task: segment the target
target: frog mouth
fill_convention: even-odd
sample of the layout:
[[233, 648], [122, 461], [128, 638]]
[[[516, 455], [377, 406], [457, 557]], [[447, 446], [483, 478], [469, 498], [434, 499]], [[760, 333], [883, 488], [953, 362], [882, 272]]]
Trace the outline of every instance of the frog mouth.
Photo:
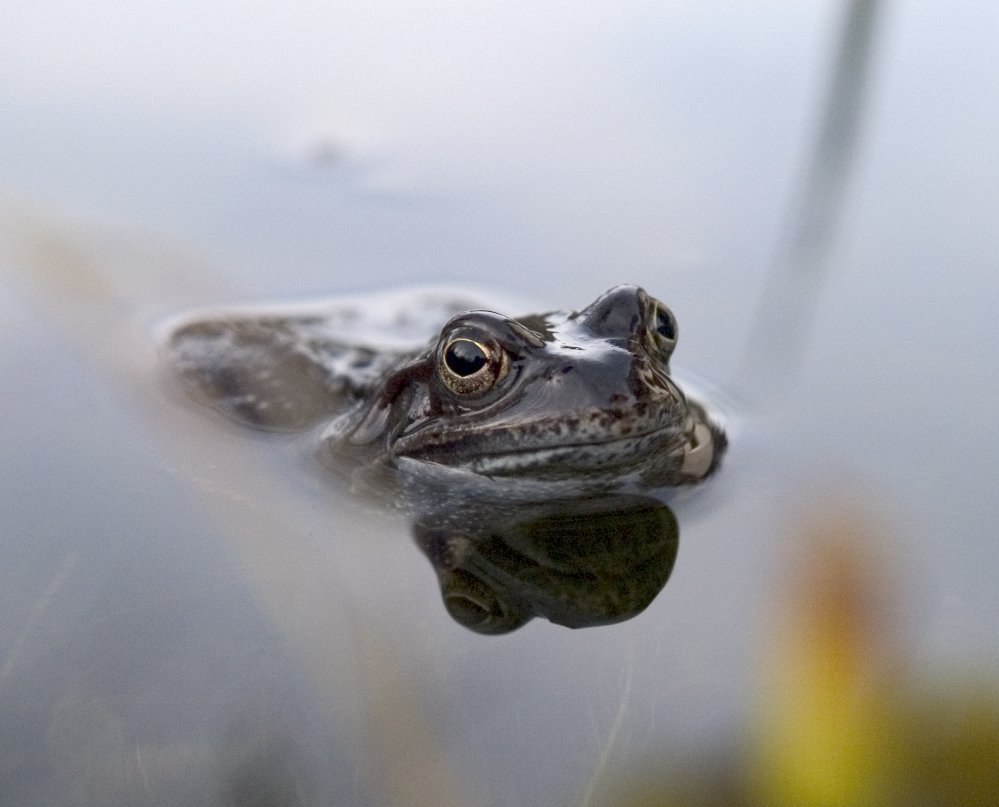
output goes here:
[[[667, 435], [662, 430], [643, 435], [605, 440], [601, 442], [582, 443], [503, 452], [485, 453], [466, 458], [462, 464], [477, 473], [489, 476], [500, 476], [529, 473], [534, 471], [548, 475], [573, 476], [581, 473], [616, 472], [644, 464], [652, 457], [670, 453], [681, 454], [686, 441], [674, 435]], [[671, 451], [666, 450], [672, 442]]]
[[437, 430], [419, 430], [398, 440], [393, 451], [394, 456], [466, 469], [482, 475], [501, 476], [534, 472], [567, 476], [639, 466], [654, 456], [661, 460], [674, 454], [681, 457], [689, 439], [690, 425], [684, 417], [669, 412], [644, 425], [615, 423], [613, 428], [599, 428], [596, 419], [586, 428], [565, 420], [529, 423], [504, 429], [493, 426], [457, 430], [446, 436]]

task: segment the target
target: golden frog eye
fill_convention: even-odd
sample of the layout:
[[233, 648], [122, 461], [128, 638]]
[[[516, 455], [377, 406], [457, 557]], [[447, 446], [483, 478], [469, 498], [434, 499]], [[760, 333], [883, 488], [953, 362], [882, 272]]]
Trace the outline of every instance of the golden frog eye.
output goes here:
[[647, 340], [651, 342], [662, 356], [664, 360], [668, 360], [676, 344], [678, 333], [676, 320], [671, 311], [656, 300], [647, 318]]
[[445, 350], [444, 355], [444, 361], [447, 368], [453, 374], [462, 378], [467, 378], [474, 375], [482, 370], [488, 362], [488, 356], [486, 348], [481, 344], [470, 339], [460, 338], [451, 342]]
[[675, 341], [677, 337], [677, 328], [675, 319], [670, 311], [660, 304], [656, 308], [653, 326], [656, 334], [665, 340], [670, 341]]
[[505, 374], [507, 367], [506, 353], [499, 347], [487, 345], [466, 337], [458, 337], [449, 341], [441, 352], [439, 362], [439, 374], [442, 380], [451, 391], [460, 395], [474, 395], [486, 393]]

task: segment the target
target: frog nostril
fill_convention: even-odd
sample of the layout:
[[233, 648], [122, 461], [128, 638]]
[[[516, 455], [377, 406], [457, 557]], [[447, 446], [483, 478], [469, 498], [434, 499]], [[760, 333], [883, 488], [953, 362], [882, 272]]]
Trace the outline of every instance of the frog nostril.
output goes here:
[[636, 332], [643, 320], [647, 294], [636, 286], [618, 286], [604, 294], [589, 306], [579, 313], [579, 318], [592, 332], [605, 338], [616, 338], [625, 339]]

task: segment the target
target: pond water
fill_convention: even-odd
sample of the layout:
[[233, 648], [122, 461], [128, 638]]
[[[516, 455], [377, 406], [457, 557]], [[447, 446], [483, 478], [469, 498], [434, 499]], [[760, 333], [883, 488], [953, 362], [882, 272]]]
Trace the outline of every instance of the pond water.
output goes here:
[[[787, 299], [808, 325], [800, 350], [774, 367], [756, 321], [769, 301], [766, 282], [809, 160], [843, 8], [837, 3], [651, 4], [425, 2], [378, 3], [163, 6], [147, 3], [21, 5], [0, 31], [0, 306], [3, 427], [0, 431], [0, 801], [6, 804], [223, 804], [476, 805], [651, 804], [670, 778], [717, 771], [730, 787], [744, 766], [767, 766], [766, 698], [783, 671], [779, 626], [822, 606], [816, 566], [871, 595], [849, 613], [917, 689], [954, 694], [968, 682], [994, 697], [999, 679], [998, 502], [993, 492], [999, 432], [991, 412], [999, 391], [996, 195], [999, 169], [995, 11], [982, 2], [892, 4], [880, 18], [861, 134], [825, 279], [815, 295]], [[456, 623], [442, 606], [437, 577], [404, 517], [352, 494], [323, 470], [303, 440], [242, 430], [191, 406], [162, 373], [156, 351], [162, 320], [198, 306], [296, 300], [417, 285], [490, 287], [539, 308], [579, 308], [621, 282], [640, 284], [678, 315], [680, 339], [672, 361], [724, 414], [731, 444], [720, 473], [669, 501], [680, 532], [668, 583], [641, 614], [617, 624], [573, 630], [538, 618], [503, 636], [481, 636]], [[999, 728], [980, 741], [989, 755]]]

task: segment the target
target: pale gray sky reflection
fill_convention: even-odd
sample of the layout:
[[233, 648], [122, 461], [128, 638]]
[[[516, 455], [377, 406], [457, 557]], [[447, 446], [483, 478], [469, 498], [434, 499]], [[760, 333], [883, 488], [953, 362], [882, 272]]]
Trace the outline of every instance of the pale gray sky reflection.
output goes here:
[[152, 340], [156, 321], [194, 306], [295, 299], [424, 283], [494, 287], [543, 307], [580, 307], [617, 282], [638, 283], [669, 305], [680, 323], [674, 367], [714, 387], [730, 378], [746, 350], [772, 358], [750, 329], [813, 139], [844, 4], [772, 0], [737, 9], [729, 3], [396, 3], [371, 3], [17, 4], [0, 29], [0, 321], [0, 411], [0, 725], [0, 801], [6, 804], [459, 804], [577, 804], [639, 756], [669, 749], [673, 759], [725, 740], [747, 718], [766, 607], [789, 560], [779, 536], [792, 514], [839, 493], [875, 509], [899, 535], [892, 567], [920, 594], [910, 600], [914, 658], [933, 666], [999, 667], [998, 504], [991, 488], [999, 438], [990, 407], [999, 394], [995, 203], [999, 172], [995, 11], [988, 3], [892, 4], [876, 42], [865, 126], [795, 384], [752, 413], [729, 388], [734, 437], [722, 471], [707, 489], [675, 500], [681, 546], [669, 583], [644, 613], [619, 625], [573, 631], [536, 619], [508, 637], [480, 637], [453, 623], [442, 606], [433, 570], [411, 541], [404, 520], [359, 501], [322, 474], [305, 443], [242, 433], [189, 408], [161, 382]]

